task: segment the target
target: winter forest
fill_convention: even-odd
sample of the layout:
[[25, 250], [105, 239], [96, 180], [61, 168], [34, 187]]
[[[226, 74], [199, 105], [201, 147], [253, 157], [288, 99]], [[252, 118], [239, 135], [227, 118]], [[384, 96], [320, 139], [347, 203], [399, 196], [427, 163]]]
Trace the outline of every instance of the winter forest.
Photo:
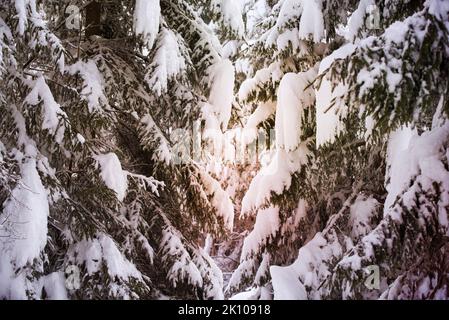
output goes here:
[[276, 300], [367, 299], [449, 299], [449, 0], [44, 0], [0, 0], [0, 299], [194, 299]]

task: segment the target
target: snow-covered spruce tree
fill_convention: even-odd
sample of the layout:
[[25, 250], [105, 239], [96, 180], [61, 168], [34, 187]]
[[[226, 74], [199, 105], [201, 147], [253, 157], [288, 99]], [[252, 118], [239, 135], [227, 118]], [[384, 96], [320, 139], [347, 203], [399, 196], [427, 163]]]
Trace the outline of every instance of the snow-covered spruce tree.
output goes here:
[[[226, 129], [229, 119], [234, 78], [233, 64], [223, 58], [220, 42], [200, 16], [198, 1], [167, 1], [163, 0], [109, 1], [102, 4], [90, 1], [1, 0], [0, 5], [0, 289], [0, 298], [75, 298], [154, 298], [167, 297], [208, 299], [223, 297], [221, 272], [200, 245], [205, 234], [221, 235], [233, 227], [233, 205], [216, 180], [199, 164], [187, 158], [181, 163], [177, 161], [178, 144], [185, 146], [185, 141], [177, 141], [173, 131], [190, 130], [197, 120], [200, 128]], [[235, 33], [235, 13], [214, 9], [224, 26]], [[65, 13], [69, 5], [76, 5], [82, 18], [78, 27], [76, 13], [70, 17]]]
[[[261, 169], [252, 182], [243, 200], [241, 215], [256, 215], [254, 228], [244, 241], [240, 265], [233, 275], [227, 289], [229, 295], [252, 286], [250, 291], [238, 296], [258, 299], [271, 298], [282, 299], [370, 298], [435, 299], [448, 297], [448, 250], [449, 168], [448, 164], [449, 128], [448, 76], [449, 70], [449, 2], [441, 0], [413, 1], [382, 1], [282, 0], [272, 5], [272, 13], [262, 18], [255, 30], [248, 54], [256, 72], [240, 86], [239, 99], [256, 109], [245, 127], [249, 140], [256, 138], [258, 127], [273, 126], [276, 134], [276, 144], [269, 164]], [[378, 285], [365, 284], [372, 268], [378, 268]], [[267, 7], [271, 2], [260, 1]]]

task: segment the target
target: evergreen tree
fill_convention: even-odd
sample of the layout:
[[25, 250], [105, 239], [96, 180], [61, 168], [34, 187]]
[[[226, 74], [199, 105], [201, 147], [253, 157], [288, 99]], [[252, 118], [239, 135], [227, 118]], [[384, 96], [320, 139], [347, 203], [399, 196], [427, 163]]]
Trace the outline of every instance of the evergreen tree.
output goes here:
[[[219, 184], [201, 165], [187, 157], [180, 163], [178, 153], [188, 140], [178, 141], [174, 131], [189, 132], [197, 121], [201, 130], [216, 125], [223, 130], [227, 127], [231, 103], [217, 94], [220, 89], [232, 97], [234, 70], [232, 64], [223, 57], [221, 44], [209, 26], [202, 20], [197, 1], [82, 1], [2, 0], [0, 4], [0, 193], [1, 208], [0, 215], [0, 298], [118, 298], [134, 299], [170, 297], [206, 299], [223, 297], [221, 271], [201, 246], [205, 233], [222, 236], [233, 227], [233, 204]], [[219, 2], [208, 4], [222, 23], [223, 32], [241, 33], [230, 20], [230, 12], [216, 10]]]
[[[258, 128], [267, 126], [275, 129], [276, 136], [271, 161], [258, 172], [242, 201], [242, 216], [253, 215], [257, 218], [254, 227], [244, 241], [239, 266], [233, 275], [227, 288], [228, 295], [249, 287], [253, 289], [238, 296], [249, 298], [304, 299], [348, 298], [431, 299], [447, 297], [448, 267], [447, 258], [449, 184], [447, 150], [449, 141], [447, 117], [449, 112], [447, 79], [448, 75], [449, 6], [447, 1], [380, 1], [283, 0], [276, 2], [260, 1], [270, 7], [269, 14], [261, 17], [253, 32], [253, 42], [248, 51], [255, 73], [240, 86], [239, 99], [254, 110], [246, 125], [249, 140], [256, 139]], [[378, 279], [370, 278], [370, 270], [378, 270]]]

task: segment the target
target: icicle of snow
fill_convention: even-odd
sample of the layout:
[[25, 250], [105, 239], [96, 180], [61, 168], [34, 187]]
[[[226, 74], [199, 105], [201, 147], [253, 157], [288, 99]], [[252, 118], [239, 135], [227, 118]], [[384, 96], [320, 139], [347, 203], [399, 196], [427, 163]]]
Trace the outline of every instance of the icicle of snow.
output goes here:
[[101, 171], [101, 176], [107, 187], [116, 192], [118, 201], [123, 201], [126, 195], [128, 186], [127, 174], [124, 170], [123, 172], [121, 164], [116, 154], [111, 152], [111, 153], [95, 155], [94, 158], [97, 162], [100, 167]]
[[65, 69], [70, 75], [76, 75], [78, 72], [83, 79], [83, 88], [81, 92], [82, 99], [87, 102], [89, 112], [101, 112], [103, 109], [103, 107], [108, 105], [108, 101], [104, 93], [104, 87], [105, 81], [94, 60], [88, 60], [87, 62], [79, 61]]
[[185, 70], [186, 66], [184, 58], [181, 53], [178, 42], [181, 41], [172, 30], [163, 28], [160, 33], [159, 39], [157, 43], [156, 53], [149, 67], [151, 72], [146, 75], [145, 78], [150, 88], [159, 95], [167, 91], [168, 81], [175, 78], [180, 73]]
[[32, 84], [32, 90], [25, 99], [25, 102], [32, 106], [34, 106], [43, 101], [43, 118], [42, 129], [48, 130], [50, 134], [54, 135], [56, 143], [61, 143], [64, 137], [65, 127], [63, 123], [60, 124], [60, 118], [64, 119], [67, 118], [67, 114], [63, 111], [58, 103], [54, 99], [53, 95], [50, 90], [42, 75]]
[[153, 45], [159, 30], [160, 19], [161, 11], [160, 4], [160, 0], [136, 0], [134, 14], [134, 28], [136, 35], [142, 35], [145, 41], [148, 48], [152, 48]]
[[277, 148], [284, 148], [288, 151], [292, 151], [296, 149], [300, 143], [301, 127], [301, 123], [304, 109], [314, 103], [315, 95], [313, 88], [311, 84], [315, 79], [317, 70], [313, 68], [308, 71], [299, 74], [289, 73], [284, 76], [279, 86], [275, 125], [276, 135], [276, 144]]
[[[213, 106], [212, 113], [216, 116], [218, 125], [225, 131], [230, 121], [233, 98], [234, 82], [235, 78], [234, 73], [234, 68], [230, 60], [225, 59], [211, 66], [208, 71], [211, 83], [212, 83], [208, 100], [211, 106]], [[205, 129], [219, 129], [211, 126], [211, 127]], [[209, 115], [210, 117], [210, 110]]]
[[[28, 263], [32, 263], [34, 259], [39, 257], [47, 242], [47, 219], [49, 212], [49, 207], [47, 197], [47, 193], [41, 181], [37, 168], [37, 164], [35, 159], [36, 151], [31, 145], [25, 146], [25, 154], [23, 162], [20, 166], [21, 178], [18, 184], [13, 190], [10, 198], [4, 202], [0, 220], [3, 225], [0, 236], [0, 251], [5, 260], [9, 259], [15, 266], [19, 268], [24, 266]], [[24, 157], [18, 151], [17, 157]]]
[[[324, 75], [321, 81], [320, 87], [316, 91], [316, 119], [317, 123], [316, 144], [318, 147], [328, 142], [332, 143], [342, 128], [342, 124], [340, 120], [340, 116], [344, 116], [348, 108], [339, 99], [347, 90], [347, 85], [340, 83], [333, 88], [332, 82]], [[321, 61], [319, 69], [319, 76], [326, 72], [336, 60], [343, 59], [355, 52], [356, 46], [350, 43], [348, 43], [335, 51]]]
[[311, 34], [312, 38], [315, 43], [320, 42], [324, 35], [324, 21], [322, 11], [322, 0], [303, 0], [301, 3], [303, 9], [302, 10], [299, 29], [299, 39], [308, 39]]

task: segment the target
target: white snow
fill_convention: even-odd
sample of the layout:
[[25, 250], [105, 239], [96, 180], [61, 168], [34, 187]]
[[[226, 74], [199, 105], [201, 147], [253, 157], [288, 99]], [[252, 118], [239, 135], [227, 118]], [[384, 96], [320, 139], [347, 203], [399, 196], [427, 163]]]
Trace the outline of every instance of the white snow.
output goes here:
[[283, 73], [280, 68], [280, 62], [273, 62], [266, 68], [261, 69], [256, 72], [253, 78], [246, 79], [240, 86], [238, 95], [241, 102], [246, 101], [249, 97], [251, 95], [258, 92], [264, 85], [269, 83], [273, 84], [280, 80], [281, 80]]
[[123, 172], [121, 164], [116, 154], [111, 152], [111, 153], [95, 155], [94, 158], [97, 162], [100, 167], [101, 172], [101, 176], [107, 187], [115, 192], [119, 201], [123, 201], [126, 195], [128, 186], [127, 174], [124, 170]]
[[[393, 133], [390, 139], [388, 147], [387, 165], [389, 166], [389, 170], [387, 174], [390, 180], [386, 187], [388, 193], [384, 207], [384, 215], [390, 215], [394, 219], [400, 219], [392, 208], [397, 196], [409, 188], [409, 184], [413, 177], [419, 175], [422, 188], [426, 189], [431, 187], [433, 182], [440, 184], [441, 190], [449, 190], [449, 175], [440, 159], [446, 155], [442, 154], [442, 146], [449, 136], [449, 122], [446, 121], [444, 125], [425, 132], [418, 136], [415, 131], [404, 127]], [[442, 226], [448, 226], [448, 221], [445, 205], [449, 205], [449, 196], [443, 193], [438, 203], [439, 209], [439, 221]], [[402, 197], [405, 206], [412, 205], [415, 201], [415, 193], [414, 189], [409, 189]]]
[[20, 35], [23, 35], [28, 24], [28, 8], [29, 8], [33, 11], [32, 13], [36, 12], [35, 7], [36, 9], [35, 1], [33, 0], [16, 0], [14, 1], [16, 12], [17, 12], [18, 22], [17, 28]]
[[377, 209], [380, 205], [378, 201], [371, 196], [367, 197], [365, 196], [359, 195], [351, 206], [350, 209], [350, 213], [349, 224], [352, 228], [351, 233], [352, 239], [356, 239], [369, 233], [372, 229], [372, 225], [371, 220]]
[[349, 56], [356, 50], [357, 46], [351, 43], [347, 43], [331, 53], [331, 54], [322, 59], [322, 61], [320, 62], [318, 74], [321, 75], [327, 71], [336, 60], [340, 59], [344, 59]]
[[201, 179], [202, 180], [204, 189], [206, 194], [211, 197], [211, 204], [215, 207], [217, 215], [222, 217], [224, 222], [225, 227], [230, 231], [234, 230], [233, 229], [234, 217], [234, 206], [228, 194], [222, 188], [219, 182], [213, 178], [207, 173], [203, 171], [200, 171]]
[[152, 48], [153, 45], [159, 30], [160, 19], [161, 11], [160, 4], [160, 0], [136, 0], [134, 14], [134, 28], [136, 35], [142, 35], [148, 48]]
[[448, 23], [449, 11], [449, 2], [445, 0], [427, 0], [425, 5], [428, 6], [429, 13], [434, 16], [439, 20], [445, 22], [448, 27], [447, 21]]
[[162, 231], [163, 236], [160, 245], [163, 256], [163, 262], [172, 264], [167, 273], [167, 278], [175, 288], [179, 282], [186, 281], [187, 283], [201, 287], [203, 284], [203, 280], [200, 271], [193, 261], [183, 244], [175, 229], [168, 227]]
[[386, 156], [387, 166], [386, 181], [391, 180], [386, 186], [388, 194], [384, 204], [385, 210], [388, 210], [393, 203], [400, 192], [406, 187], [409, 182], [409, 173], [408, 160], [404, 158], [404, 153], [408, 148], [413, 137], [417, 135], [417, 132], [409, 127], [403, 126], [391, 133], [389, 139], [387, 150], [387, 158]]
[[374, 0], [361, 0], [356, 10], [352, 14], [349, 19], [348, 26], [346, 30], [345, 38], [350, 41], [353, 41], [356, 37], [360, 29], [364, 26], [367, 13], [367, 10], [370, 6], [375, 4]]
[[[0, 236], [0, 251], [5, 260], [9, 259], [17, 267], [23, 267], [28, 263], [32, 263], [34, 259], [39, 257], [47, 242], [47, 219], [49, 212], [49, 207], [47, 197], [47, 193], [41, 181], [34, 156], [29, 156], [28, 153], [35, 153], [35, 150], [25, 154], [20, 169], [21, 178], [18, 184], [13, 190], [9, 199], [4, 202], [0, 220], [3, 224]], [[31, 145], [27, 149], [34, 149]]]
[[316, 69], [312, 67], [309, 71], [297, 74], [291, 73], [285, 74], [279, 85], [275, 124], [276, 138], [276, 144], [277, 148], [283, 148], [288, 151], [292, 151], [296, 149], [300, 143], [301, 125], [304, 110], [315, 102], [315, 94], [311, 83], [315, 80], [316, 74]]
[[157, 142], [158, 145], [152, 157], [156, 161], [160, 161], [168, 165], [172, 159], [172, 155], [169, 143], [160, 129], [156, 124], [150, 114], [146, 114], [146, 115], [142, 117], [141, 122], [142, 126], [144, 126], [144, 131], [148, 136], [153, 137], [154, 135], [154, 139], [150, 138], [143, 139], [142, 143], [145, 148], [145, 143], [150, 143]]
[[321, 83], [318, 89], [316, 89], [316, 118], [317, 124], [316, 143], [317, 147], [329, 142], [332, 143], [343, 128], [342, 127], [341, 118], [346, 114], [347, 108], [346, 106], [340, 98], [347, 92], [347, 85], [343, 83], [338, 83], [333, 89], [333, 85], [327, 74], [324, 74], [336, 60], [345, 58], [353, 53], [356, 48], [357, 47], [350, 43], [341, 47], [322, 60], [319, 67], [319, 75], [324, 75], [321, 80]]
[[41, 76], [31, 85], [32, 89], [28, 95], [25, 99], [25, 102], [32, 106], [36, 106], [42, 101], [43, 117], [42, 129], [48, 130], [50, 134], [54, 135], [55, 140], [57, 143], [61, 143], [64, 136], [65, 126], [63, 122], [60, 123], [60, 120], [67, 118], [66, 113], [62, 110], [60, 105], [56, 102], [50, 89], [46, 83], [44, 78], [45, 77]]
[[46, 299], [55, 300], [67, 300], [68, 298], [66, 286], [65, 282], [66, 278], [65, 277], [64, 272], [58, 271], [59, 272], [54, 272], [42, 277], [39, 282], [41, 289], [38, 291], [45, 290], [46, 294]]
[[312, 38], [315, 43], [320, 42], [324, 35], [324, 21], [322, 11], [322, 0], [304, 0], [301, 2], [302, 8], [302, 12], [300, 21], [299, 32], [299, 39], [308, 39], [311, 34]]
[[[274, 266], [270, 268], [274, 293], [274, 299], [303, 299], [314, 298], [313, 293], [321, 284], [323, 280], [331, 274], [325, 261], [329, 261], [330, 257], [338, 257], [343, 253], [341, 248], [338, 243], [328, 242], [321, 232], [318, 232], [307, 244], [300, 248], [297, 259], [292, 265], [284, 267]], [[305, 288], [312, 288], [311, 297], [307, 294]]]
[[243, 143], [248, 144], [254, 141], [257, 137], [257, 128], [259, 124], [266, 120], [275, 112], [276, 108], [276, 104], [271, 101], [267, 101], [260, 104], [256, 109], [250, 116], [247, 121], [242, 133], [243, 137]]
[[274, 294], [274, 300], [303, 300], [307, 299], [307, 294], [303, 284], [299, 281], [299, 277], [295, 272], [291, 272], [287, 267], [271, 266], [270, 269]]
[[[234, 72], [234, 68], [230, 60], [224, 59], [211, 66], [208, 71], [209, 77], [212, 84], [210, 89], [209, 100], [209, 110], [205, 113], [206, 126], [205, 130], [211, 129], [215, 130], [219, 129], [226, 130], [230, 119], [233, 99], [234, 82], [235, 78]], [[216, 120], [209, 119], [214, 116]]]
[[276, 150], [270, 163], [261, 169], [253, 179], [242, 201], [241, 217], [242, 216], [263, 205], [270, 200], [272, 192], [280, 195], [284, 190], [288, 190], [291, 184], [291, 175], [300, 169], [301, 165], [307, 161], [308, 148], [304, 145], [300, 145], [300, 147], [294, 152], [287, 153], [284, 149]]
[[242, 1], [238, 0], [213, 0], [211, 5], [215, 7], [215, 10], [220, 11], [224, 24], [228, 27], [240, 37], [243, 37], [244, 33], [244, 24], [242, 14]]
[[247, 237], [245, 238], [242, 249], [241, 259], [247, 259], [253, 254], [257, 254], [257, 250], [262, 246], [267, 243], [270, 238], [274, 237], [279, 228], [280, 223], [279, 216], [279, 208], [275, 207], [270, 207], [266, 209], [260, 209], [257, 214], [256, 221], [253, 229]]
[[77, 265], [85, 265], [88, 274], [92, 275], [98, 272], [102, 272], [103, 263], [107, 268], [107, 272], [112, 279], [118, 277], [124, 280], [128, 280], [132, 277], [137, 279], [141, 279], [141, 275], [133, 263], [128, 260], [119, 250], [113, 239], [103, 233], [99, 233], [92, 239], [88, 240], [84, 239], [72, 245], [69, 249], [67, 255], [72, 258]]
[[104, 93], [104, 89], [105, 81], [94, 60], [89, 60], [85, 62], [81, 60], [70, 66], [67, 66], [65, 70], [72, 75], [79, 74], [83, 80], [83, 88], [81, 92], [82, 101], [83, 100], [87, 102], [89, 112], [101, 112], [104, 106], [108, 106], [108, 100]]
[[180, 51], [179, 44], [181, 41], [177, 35], [173, 31], [163, 27], [160, 33], [155, 55], [149, 67], [150, 71], [145, 77], [149, 87], [159, 95], [167, 91], [168, 81], [173, 79], [187, 67], [183, 56]]

